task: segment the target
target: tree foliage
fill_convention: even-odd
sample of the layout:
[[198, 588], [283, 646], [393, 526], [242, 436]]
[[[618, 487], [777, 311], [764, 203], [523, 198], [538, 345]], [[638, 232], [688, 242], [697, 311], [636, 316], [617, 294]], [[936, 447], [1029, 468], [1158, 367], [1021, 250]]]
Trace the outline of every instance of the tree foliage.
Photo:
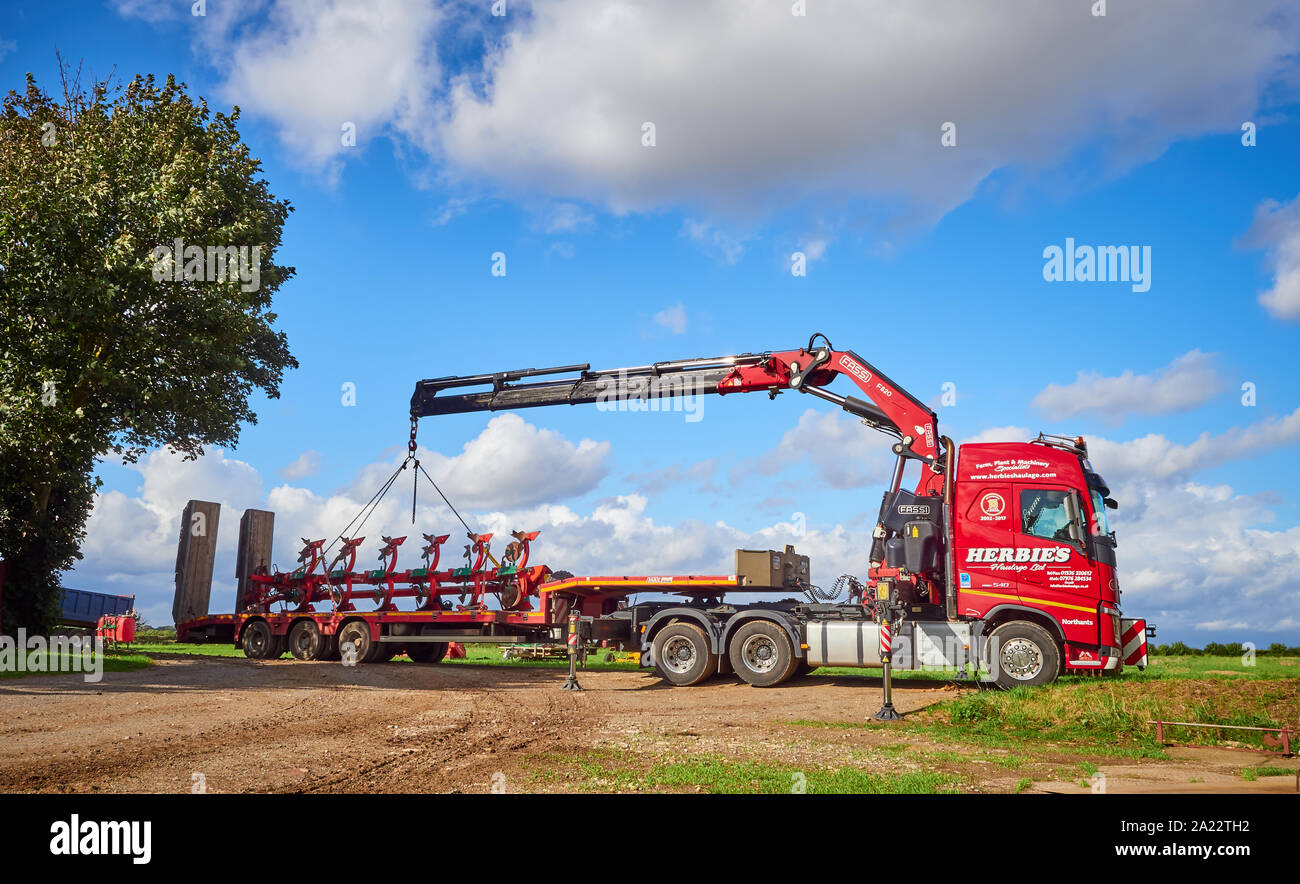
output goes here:
[[[97, 483], [92, 476], [96, 459], [112, 454], [129, 462], [161, 445], [194, 459], [206, 445], [235, 446], [242, 424], [257, 422], [248, 399], [256, 390], [276, 399], [284, 369], [296, 366], [283, 333], [276, 331], [271, 297], [294, 272], [273, 262], [291, 205], [274, 197], [237, 129], [239, 111], [214, 114], [171, 77], [160, 87], [152, 77], [137, 77], [122, 87], [96, 81], [89, 89], [66, 85], [59, 101], [40, 89], [29, 73], [24, 91], [8, 93], [0, 113], [0, 558], [7, 562], [3, 626], [49, 627], [58, 573], [73, 564]], [[242, 247], [251, 273], [240, 278], [237, 267], [159, 257], [180, 244], [225, 255]]]

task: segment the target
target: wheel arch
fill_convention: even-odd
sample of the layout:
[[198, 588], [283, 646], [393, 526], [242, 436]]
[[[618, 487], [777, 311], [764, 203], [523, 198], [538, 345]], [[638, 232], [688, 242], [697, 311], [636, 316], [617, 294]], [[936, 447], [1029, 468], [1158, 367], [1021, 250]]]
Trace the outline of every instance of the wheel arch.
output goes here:
[[271, 630], [273, 636], [275, 635], [274, 626], [272, 626], [265, 616], [260, 615], [256, 615], [244, 619], [238, 626], [234, 638], [234, 643], [237, 645], [243, 641], [244, 634], [250, 625], [259, 622], [266, 623]]
[[702, 610], [687, 607], [667, 608], [658, 612], [647, 621], [641, 636], [642, 650], [651, 648], [656, 634], [664, 627], [678, 621], [690, 621], [703, 628], [711, 643], [714, 653], [718, 653], [720, 646], [720, 630], [718, 622]]
[[720, 653], [727, 653], [727, 647], [734, 632], [747, 623], [759, 620], [771, 622], [783, 629], [790, 641], [796, 658], [801, 658], [805, 656], [799, 628], [793, 619], [778, 611], [760, 610], [740, 611], [726, 622], [720, 642]]
[[1045, 629], [1062, 649], [1066, 640], [1062, 627], [1053, 618], [1039, 610], [1025, 606], [1009, 604], [1001, 604], [991, 609], [984, 617], [984, 635], [988, 636], [1000, 626], [1016, 621], [1030, 622]]
[[354, 612], [338, 621], [334, 634], [340, 634], [344, 628], [353, 622], [358, 622], [362, 623], [369, 629], [372, 641], [378, 641], [382, 634], [378, 619], [369, 619], [361, 616]]

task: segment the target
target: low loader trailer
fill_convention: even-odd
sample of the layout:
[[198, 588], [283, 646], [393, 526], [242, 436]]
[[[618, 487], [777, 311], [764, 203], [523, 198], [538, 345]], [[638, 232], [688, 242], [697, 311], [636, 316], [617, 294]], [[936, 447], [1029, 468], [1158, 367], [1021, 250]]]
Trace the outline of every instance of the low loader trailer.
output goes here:
[[[177, 624], [178, 640], [232, 640], [252, 658], [341, 659], [362, 664], [388, 660], [404, 653], [417, 663], [438, 663], [451, 642], [602, 644], [639, 653], [640, 662], [674, 686], [696, 685], [719, 673], [733, 673], [751, 685], [768, 688], [817, 667], [905, 668], [944, 668], [1005, 687], [1048, 684], [1064, 673], [1120, 674], [1125, 666], [1145, 667], [1149, 625], [1122, 614], [1114, 535], [1105, 512], [1118, 506], [1089, 458], [1085, 439], [1043, 434], [1029, 442], [955, 444], [937, 432], [936, 414], [854, 352], [835, 350], [824, 336], [815, 334], [804, 348], [595, 371], [585, 364], [418, 381], [412, 398], [409, 455], [368, 506], [371, 511], [407, 466], [433, 483], [415, 457], [417, 420], [432, 415], [594, 403], [598, 405], [705, 394], [800, 392], [830, 402], [894, 439], [895, 470], [882, 499], [863, 580], [845, 574], [830, 592], [812, 584], [810, 561], [793, 550], [736, 551], [732, 575], [577, 576], [528, 562], [539, 532], [514, 531], [500, 559], [491, 552], [492, 535], [467, 531], [463, 566], [439, 568], [441, 548], [451, 535], [425, 535], [421, 567], [397, 571], [398, 549], [407, 538], [382, 537], [378, 569], [358, 569], [354, 561], [364, 537], [345, 537], [329, 564], [325, 540], [304, 540], [297, 570], [281, 572], [258, 566], [235, 614], [201, 616]], [[866, 399], [824, 389], [843, 374]], [[915, 484], [903, 486], [910, 465], [920, 468]]]

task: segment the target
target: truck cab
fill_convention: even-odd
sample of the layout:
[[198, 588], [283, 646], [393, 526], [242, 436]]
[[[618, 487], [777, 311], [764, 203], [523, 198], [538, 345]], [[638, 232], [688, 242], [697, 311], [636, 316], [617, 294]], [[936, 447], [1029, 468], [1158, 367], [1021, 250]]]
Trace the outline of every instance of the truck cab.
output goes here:
[[984, 621], [987, 632], [1008, 621], [1028, 621], [1044, 628], [1060, 643], [1065, 671], [1114, 671], [1123, 667], [1123, 646], [1114, 536], [1109, 527], [1105, 509], [1115, 507], [1103, 478], [1091, 469], [1084, 440], [1042, 436], [1030, 443], [971, 443], [959, 447], [953, 501], [953, 532], [956, 616]]

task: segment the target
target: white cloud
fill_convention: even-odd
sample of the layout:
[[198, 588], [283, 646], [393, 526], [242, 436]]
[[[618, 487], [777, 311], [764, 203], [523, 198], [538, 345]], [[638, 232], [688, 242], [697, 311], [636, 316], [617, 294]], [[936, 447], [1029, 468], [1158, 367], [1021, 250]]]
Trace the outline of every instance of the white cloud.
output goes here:
[[465, 214], [473, 203], [471, 199], [461, 198], [451, 198], [446, 201], [437, 211], [432, 220], [433, 226], [444, 226], [456, 218]]
[[795, 427], [785, 432], [777, 445], [755, 461], [742, 463], [733, 472], [733, 484], [748, 471], [755, 470], [764, 475], [773, 475], [801, 462], [811, 464], [821, 482], [832, 488], [846, 489], [884, 483], [890, 476], [894, 460], [883, 437], [855, 420], [841, 416], [841, 412], [810, 408], [801, 415]]
[[809, 262], [820, 260], [824, 256], [829, 245], [829, 239], [825, 237], [810, 237], [800, 250], [804, 253]]
[[1012, 426], [988, 428], [968, 438], [962, 440], [960, 444], [976, 443], [1025, 442], [1035, 437], [1027, 428]]
[[594, 215], [577, 204], [566, 202], [562, 202], [550, 207], [544, 214], [541, 223], [546, 233], [565, 233], [574, 232], [590, 226], [594, 223]]
[[1283, 634], [1293, 640], [1300, 622], [1300, 527], [1274, 531], [1263, 527], [1275, 518], [1259, 497], [1237, 494], [1229, 487], [1138, 480], [1116, 490], [1121, 507], [1110, 516], [1120, 544], [1117, 551], [1123, 607], [1128, 614], [1144, 616], [1161, 627], [1161, 634], [1187, 636], [1192, 629], [1211, 633], [1205, 640], [1244, 641]]
[[[1111, 173], [1156, 156], [1177, 139], [1230, 130], [1256, 115], [1263, 92], [1291, 74], [1300, 23], [1283, 0], [1146, 0], [1093, 18], [1082, 5], [1019, 0], [941, 0], [923, 5], [820, 0], [797, 18], [787, 2], [722, 0], [650, 4], [627, 0], [536, 0], [485, 26], [481, 6], [402, 0], [267, 0], [242, 4], [211, 4], [195, 40], [226, 78], [222, 97], [273, 123], [297, 159], [334, 171], [349, 150], [340, 145], [340, 124], [355, 122], [360, 145], [384, 134], [438, 162], [448, 180], [520, 198], [574, 201], [620, 213], [682, 207], [713, 219], [754, 219], [791, 206], [875, 200], [870, 216], [897, 222], [930, 222], [963, 203], [994, 170], [1051, 168], [1087, 145], [1101, 145]], [[482, 41], [487, 51], [466, 68], [446, 73], [439, 57], [439, 40], [461, 46]], [[117, 0], [120, 13], [155, 22], [184, 8], [157, 0]], [[706, 227], [699, 235], [732, 262], [740, 259], [741, 241]], [[957, 147], [940, 147], [940, 125], [957, 124]], [[642, 147], [642, 124], [656, 123], [656, 146]]]
[[[885, 198], [896, 215], [933, 219], [966, 200], [990, 172], [1005, 167], [1052, 167], [1084, 144], [1104, 141], [1116, 170], [1157, 155], [1178, 138], [1231, 130], [1256, 112], [1262, 89], [1287, 70], [1299, 27], [1282, 0], [1256, 0], [1226, 5], [1213, 0], [1159, 0], [1113, 7], [1105, 19], [1088, 16], [1087, 5], [959, 0], [922, 4], [883, 4], [828, 0], [809, 5], [807, 17], [791, 16], [789, 3], [731, 0], [652, 4], [621, 0], [555, 0], [533, 3], [530, 15], [488, 56], [483, 77], [453, 78], [441, 137], [453, 171], [493, 182], [506, 192], [541, 192], [629, 213], [676, 205], [703, 206], [709, 213], [751, 216], [811, 199]], [[940, 124], [957, 123], [958, 147], [940, 148]], [[656, 124], [657, 146], [642, 147], [641, 128], [646, 120]]]
[[720, 461], [716, 457], [684, 466], [678, 463], [673, 463], [662, 469], [631, 474], [624, 478], [640, 493], [647, 494], [658, 493], [676, 485], [690, 485], [697, 493], [718, 494], [721, 490], [713, 481]]
[[1193, 442], [1185, 444], [1172, 442], [1162, 434], [1151, 434], [1125, 442], [1116, 442], [1103, 438], [1089, 439], [1089, 452], [1093, 463], [1106, 477], [1166, 479], [1188, 475], [1196, 471], [1212, 468], [1229, 461], [1255, 456], [1276, 448], [1294, 444], [1300, 440], [1300, 407], [1283, 418], [1270, 417], [1243, 428], [1233, 428], [1219, 434], [1203, 433]]
[[[262, 17], [262, 3], [215, 10], [200, 32], [201, 45], [226, 77], [221, 94], [247, 113], [271, 120], [294, 157], [306, 165], [335, 172], [345, 151], [360, 149], [378, 137], [396, 134], [406, 144], [433, 151], [432, 122], [436, 117], [436, 91], [442, 76], [434, 41], [443, 15], [438, 6], [418, 0], [371, 0], [363, 5], [339, 0], [276, 0]], [[345, 147], [341, 138], [345, 122], [356, 126], [356, 147]]]
[[733, 574], [735, 548], [780, 549], [788, 543], [812, 557], [813, 580], [827, 588], [839, 574], [862, 571], [862, 552], [869, 544], [870, 528], [808, 522], [802, 529], [787, 521], [747, 531], [722, 521], [706, 522], [692, 519], [676, 524], [659, 524], [646, 514], [647, 498], [637, 494], [626, 494], [600, 502], [585, 516], [565, 507], [543, 507], [530, 511], [496, 512], [480, 516], [482, 526], [499, 534], [520, 527], [543, 530], [536, 549], [535, 561], [545, 561], [553, 568], [584, 574]]
[[155, 451], [135, 464], [143, 480], [136, 497], [115, 491], [97, 494], [81, 549], [84, 559], [63, 582], [72, 587], [138, 595], [138, 606], [151, 623], [170, 622], [176, 547], [184, 505], [191, 499], [213, 501], [223, 505], [219, 516], [215, 586], [233, 576], [239, 517], [244, 508], [259, 506], [263, 500], [262, 481], [258, 472], [245, 462], [228, 458], [223, 450], [215, 449], [197, 460], [187, 461], [164, 450]]
[[1266, 250], [1266, 260], [1273, 276], [1272, 287], [1259, 295], [1259, 301], [1273, 317], [1289, 320], [1300, 319], [1300, 195], [1287, 204], [1280, 204], [1273, 200], [1266, 200], [1258, 206], [1251, 227], [1238, 243], [1242, 247]]
[[493, 417], [479, 436], [466, 443], [461, 454], [448, 458], [432, 451], [421, 455], [427, 470], [452, 499], [464, 501], [465, 505], [480, 510], [507, 505], [524, 506], [581, 495], [593, 489], [608, 472], [609, 443], [583, 439], [576, 446], [553, 431], [534, 427], [512, 412]]
[[683, 334], [687, 327], [687, 318], [683, 303], [679, 303], [660, 311], [654, 315], [653, 320], [657, 325], [667, 329], [674, 334]]
[[1112, 422], [1118, 422], [1132, 413], [1150, 415], [1183, 412], [1199, 407], [1225, 388], [1217, 369], [1215, 355], [1192, 350], [1152, 374], [1139, 375], [1128, 369], [1117, 376], [1108, 377], [1096, 372], [1079, 372], [1075, 383], [1067, 385], [1050, 384], [1032, 399], [1031, 406], [1055, 421], [1086, 413], [1095, 413]]
[[280, 477], [289, 480], [305, 478], [315, 475], [319, 470], [322, 459], [321, 453], [312, 449], [304, 452], [292, 462], [278, 471]]
[[683, 223], [682, 234], [700, 245], [708, 253], [730, 265], [736, 265], [743, 255], [745, 237], [740, 236], [706, 222], [688, 218]]

